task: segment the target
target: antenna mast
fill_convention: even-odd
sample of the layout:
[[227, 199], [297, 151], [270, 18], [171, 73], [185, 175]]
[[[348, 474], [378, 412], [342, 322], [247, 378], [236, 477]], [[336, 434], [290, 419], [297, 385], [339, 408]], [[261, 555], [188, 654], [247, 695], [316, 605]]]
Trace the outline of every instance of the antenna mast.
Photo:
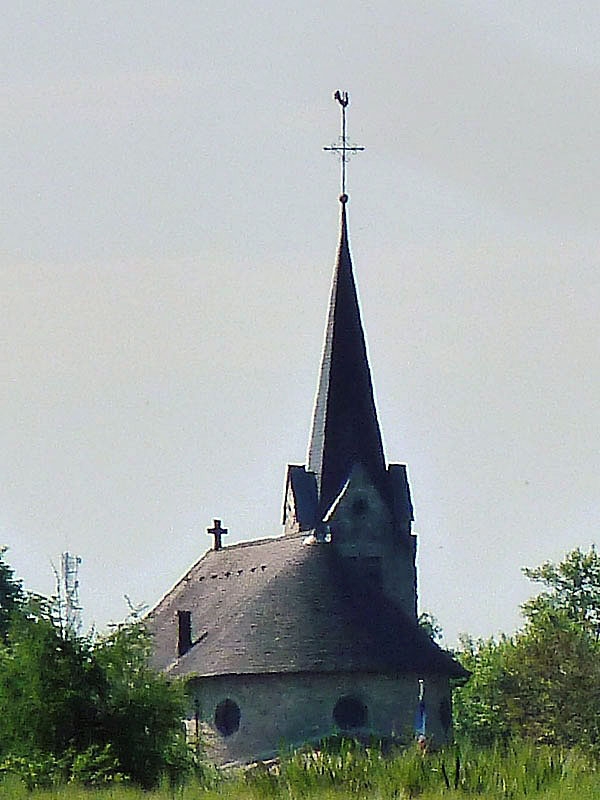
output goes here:
[[82, 623], [81, 614], [81, 609], [79, 597], [79, 566], [81, 563], [81, 558], [67, 552], [61, 554], [60, 591], [61, 600], [64, 600], [64, 627], [65, 631], [77, 637], [81, 634]]

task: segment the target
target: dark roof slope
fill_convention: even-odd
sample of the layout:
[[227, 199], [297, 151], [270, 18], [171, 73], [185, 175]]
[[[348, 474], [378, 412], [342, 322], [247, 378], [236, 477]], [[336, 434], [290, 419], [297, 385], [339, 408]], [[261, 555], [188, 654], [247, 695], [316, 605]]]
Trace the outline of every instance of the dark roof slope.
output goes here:
[[[148, 616], [148, 626], [154, 637], [154, 666], [176, 675], [206, 676], [224, 674], [358, 671], [396, 673], [400, 671], [461, 676], [465, 670], [436, 645], [392, 603], [377, 593], [361, 594], [344, 574], [339, 557], [330, 544], [304, 545], [304, 535], [289, 535], [284, 537], [231, 546], [218, 551], [209, 551], [170, 592]], [[187, 653], [177, 658], [177, 610], [191, 611], [194, 643]]]
[[319, 510], [323, 513], [328, 509], [347, 479], [354, 464], [361, 463], [376, 484], [383, 480], [385, 465], [382, 441], [375, 405], [369, 365], [353, 273], [347, 232], [346, 205], [342, 202], [341, 233], [336, 265], [333, 277], [323, 353], [309, 445], [307, 470], [316, 474], [319, 491]]

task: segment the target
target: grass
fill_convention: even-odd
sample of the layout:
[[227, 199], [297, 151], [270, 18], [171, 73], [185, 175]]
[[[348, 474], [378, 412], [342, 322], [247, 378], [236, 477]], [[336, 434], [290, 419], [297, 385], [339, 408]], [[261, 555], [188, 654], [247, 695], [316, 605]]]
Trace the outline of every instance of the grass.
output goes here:
[[195, 780], [176, 790], [166, 785], [154, 791], [145, 792], [130, 786], [117, 784], [103, 789], [88, 789], [73, 785], [30, 791], [14, 776], [6, 776], [0, 786], [0, 797], [12, 800], [339, 800], [346, 798], [377, 800], [430, 800], [479, 798], [485, 800], [596, 800], [600, 797], [600, 772], [598, 766], [578, 752], [520, 744], [483, 750], [462, 746], [424, 755], [414, 750], [383, 755], [377, 746], [365, 747], [344, 740], [321, 750], [299, 750], [272, 766], [258, 765], [252, 769], [231, 771], [218, 775], [208, 771], [203, 782]]

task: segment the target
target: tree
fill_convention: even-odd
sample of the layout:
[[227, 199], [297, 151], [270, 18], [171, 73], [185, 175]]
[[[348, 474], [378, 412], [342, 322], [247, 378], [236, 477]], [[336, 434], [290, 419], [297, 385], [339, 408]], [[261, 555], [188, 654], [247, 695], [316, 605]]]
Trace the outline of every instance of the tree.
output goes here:
[[522, 606], [526, 624], [513, 638], [475, 642], [464, 638], [458, 655], [464, 666], [472, 672], [469, 683], [455, 691], [455, 725], [457, 732], [482, 745], [509, 737], [524, 737], [538, 741], [570, 746], [580, 743], [600, 753], [600, 646], [598, 625], [600, 618], [600, 559], [593, 546], [587, 554], [578, 548], [572, 551], [558, 565], [548, 561], [536, 568], [523, 570], [532, 580], [543, 583], [547, 589]]
[[150, 640], [142, 621], [136, 617], [96, 641], [63, 630], [53, 612], [53, 602], [26, 594], [8, 566], [0, 558], [0, 587], [4, 627], [0, 650], [0, 762], [28, 765], [34, 762], [62, 770], [63, 777], [101, 772], [105, 779], [107, 768], [113, 768], [148, 789], [175, 764], [181, 768], [190, 753], [182, 735], [182, 719], [185, 701], [183, 684], [169, 680], [149, 667]]
[[422, 611], [419, 615], [417, 620], [418, 624], [427, 634], [432, 640], [438, 642], [442, 640], [443, 636], [443, 630], [437, 618], [432, 614], [426, 611]]
[[0, 751], [4, 754], [18, 755], [45, 754], [61, 756], [70, 748], [80, 751], [102, 738], [101, 729], [102, 705], [107, 683], [86, 641], [63, 637], [49, 616], [40, 612], [37, 604], [23, 605], [23, 613], [14, 615], [8, 628], [5, 643], [0, 652], [0, 706], [4, 710], [0, 719]]
[[598, 644], [585, 628], [575, 623], [562, 611], [542, 613], [538, 611], [523, 630], [515, 636], [514, 646], [506, 652], [503, 665], [505, 673], [503, 689], [504, 713], [514, 734], [540, 742], [570, 746], [581, 744], [600, 751], [600, 649]]
[[533, 581], [544, 585], [547, 589], [523, 605], [524, 616], [531, 622], [539, 615], [551, 612], [562, 612], [576, 625], [591, 635], [596, 641], [600, 641], [600, 555], [593, 544], [587, 553], [577, 548], [568, 553], [562, 562], [555, 564], [549, 561], [536, 568], [524, 568], [523, 573]]
[[506, 660], [508, 651], [514, 647], [513, 642], [505, 636], [499, 639], [475, 640], [468, 636], [462, 636], [460, 642], [460, 648], [456, 654], [463, 666], [473, 674], [466, 683], [455, 689], [453, 702], [454, 714], [454, 729], [457, 736], [466, 739], [479, 746], [489, 746], [495, 742], [507, 740], [512, 734], [510, 721], [506, 712]]
[[182, 681], [172, 681], [149, 667], [151, 641], [143, 622], [135, 616], [129, 622], [116, 627], [112, 633], [98, 642], [94, 650], [94, 655], [108, 683], [105, 729], [107, 738], [112, 744], [122, 770], [145, 789], [152, 787], [167, 768], [172, 754], [180, 750], [183, 736], [182, 721], [185, 708], [185, 695]]
[[8, 629], [10, 617], [21, 605], [24, 599], [23, 589], [20, 581], [16, 580], [12, 569], [4, 560], [4, 555], [6, 551], [6, 547], [0, 547], [0, 638], [5, 639]]

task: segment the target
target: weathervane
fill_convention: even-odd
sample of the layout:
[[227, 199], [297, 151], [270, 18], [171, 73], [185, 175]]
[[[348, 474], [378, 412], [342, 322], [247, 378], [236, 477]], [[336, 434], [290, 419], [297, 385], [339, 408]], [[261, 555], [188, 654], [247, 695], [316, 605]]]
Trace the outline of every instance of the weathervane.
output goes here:
[[364, 147], [349, 144], [346, 134], [346, 108], [349, 103], [349, 96], [347, 92], [340, 92], [338, 89], [333, 96], [341, 106], [342, 118], [342, 131], [337, 143], [334, 143], [330, 146], [322, 148], [326, 151], [336, 152], [340, 154], [341, 168], [341, 190], [340, 201], [345, 204], [348, 199], [346, 192], [346, 164], [349, 160], [352, 154], [364, 150]]

